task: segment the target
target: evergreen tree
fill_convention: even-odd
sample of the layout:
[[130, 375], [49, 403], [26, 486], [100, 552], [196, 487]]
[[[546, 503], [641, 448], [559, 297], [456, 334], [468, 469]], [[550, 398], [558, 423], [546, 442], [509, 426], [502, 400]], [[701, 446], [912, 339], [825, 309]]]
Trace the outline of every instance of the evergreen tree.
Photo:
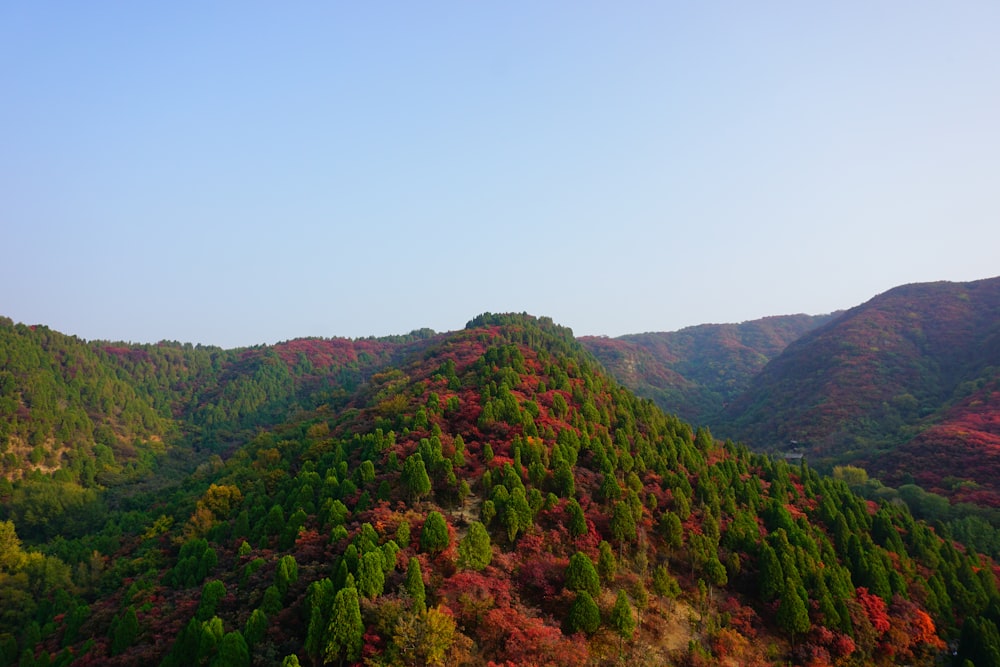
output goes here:
[[477, 521], [472, 521], [469, 526], [468, 533], [460, 542], [458, 546], [459, 556], [459, 565], [475, 570], [481, 570], [491, 563], [492, 557], [492, 548], [489, 534], [483, 524]]
[[576, 598], [570, 608], [567, 620], [567, 625], [569, 632], [583, 632], [589, 635], [594, 633], [601, 626], [600, 611], [592, 596], [586, 590], [582, 590], [577, 593]]
[[567, 589], [575, 592], [584, 591], [588, 592], [592, 598], [597, 598], [600, 593], [600, 580], [592, 562], [588, 556], [581, 552], [577, 552], [571, 556], [565, 577]]
[[111, 654], [114, 656], [119, 655], [132, 646], [135, 642], [138, 636], [139, 628], [137, 617], [133, 608], [129, 607], [121, 616], [116, 618], [112, 624], [111, 631]]
[[385, 581], [384, 577], [382, 556], [380, 550], [366, 552], [361, 558], [357, 586], [359, 595], [365, 598], [372, 599], [380, 595], [383, 591]]
[[225, 634], [219, 643], [217, 653], [211, 664], [211, 667], [250, 667], [251, 663], [249, 649], [245, 640], [239, 631], [234, 631]]
[[422, 550], [432, 554], [437, 554], [447, 548], [450, 543], [450, 538], [447, 524], [443, 516], [438, 511], [431, 511], [427, 516], [421, 533], [420, 542]]
[[611, 626], [620, 637], [619, 650], [621, 653], [623, 640], [633, 638], [637, 623], [632, 607], [624, 590], [620, 590], [617, 597], [616, 602], [612, 610], [610, 618]]
[[407, 573], [404, 582], [404, 589], [413, 601], [413, 608], [414, 612], [419, 613], [425, 610], [425, 587], [423, 581], [421, 569], [419, 561], [416, 557], [411, 557], [408, 564]]
[[807, 633], [810, 627], [807, 605], [800, 592], [799, 587], [792, 582], [786, 582], [779, 603], [776, 620], [779, 626], [792, 637], [794, 643], [795, 636]]
[[247, 645], [251, 647], [263, 640], [266, 635], [268, 624], [267, 615], [259, 608], [253, 611], [247, 621], [244, 628], [243, 637]]
[[588, 527], [585, 515], [581, 507], [575, 498], [571, 498], [567, 506], [567, 510], [569, 514], [569, 519], [568, 526], [570, 534], [574, 537], [579, 537], [588, 533]]
[[363, 640], [364, 626], [361, 616], [359, 598], [357, 590], [352, 586], [340, 590], [336, 595], [330, 616], [330, 620], [327, 632], [327, 643], [324, 653], [324, 658], [327, 663], [336, 660], [354, 662], [360, 658]]
[[613, 581], [617, 574], [618, 565], [617, 560], [608, 541], [602, 541], [599, 546], [599, 556], [597, 568], [601, 581], [607, 585]]

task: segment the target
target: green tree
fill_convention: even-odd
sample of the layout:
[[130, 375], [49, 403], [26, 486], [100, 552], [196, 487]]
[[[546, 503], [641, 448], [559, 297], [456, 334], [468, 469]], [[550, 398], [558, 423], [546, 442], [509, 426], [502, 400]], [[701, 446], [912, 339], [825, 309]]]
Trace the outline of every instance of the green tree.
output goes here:
[[220, 580], [213, 580], [206, 583], [203, 587], [200, 601], [196, 616], [197, 620], [206, 621], [215, 616], [216, 610], [219, 603], [226, 595], [225, 585]]
[[492, 549], [490, 537], [484, 525], [477, 521], [471, 521], [467, 534], [458, 544], [459, 558], [459, 565], [475, 570], [483, 570], [492, 561]]
[[600, 593], [600, 582], [597, 571], [589, 557], [581, 552], [577, 552], [571, 556], [565, 575], [566, 588], [574, 592], [585, 591], [590, 594], [592, 598], [597, 598]]
[[438, 511], [431, 511], [427, 516], [421, 534], [420, 543], [423, 550], [429, 553], [435, 554], [439, 553], [448, 547], [450, 543], [450, 538], [447, 524], [443, 516]]
[[572, 633], [583, 632], [589, 635], [594, 633], [601, 626], [600, 611], [592, 596], [586, 590], [582, 590], [577, 593], [576, 597], [569, 610], [567, 621], [568, 630]]
[[111, 630], [111, 654], [114, 656], [119, 655], [135, 644], [139, 631], [139, 626], [137, 617], [133, 608], [129, 607], [121, 616], [116, 618], [112, 623]]
[[602, 581], [607, 585], [614, 581], [617, 574], [618, 563], [610, 544], [606, 541], [602, 541], [599, 546], [598, 572]]
[[249, 648], [242, 634], [236, 630], [225, 634], [219, 643], [216, 656], [211, 663], [211, 667], [250, 667], [251, 662]]
[[353, 662], [360, 658], [363, 640], [364, 626], [361, 615], [358, 591], [352, 586], [340, 590], [336, 595], [331, 613], [327, 634], [328, 639], [324, 654], [325, 662], [331, 662], [335, 660]]
[[588, 533], [588, 528], [585, 515], [581, 507], [575, 498], [571, 498], [567, 506], [567, 510], [569, 514], [569, 521], [568, 525], [570, 533], [573, 537], [579, 537]]
[[761, 598], [765, 601], [772, 601], [783, 593], [785, 586], [785, 579], [780, 562], [775, 551], [767, 542], [761, 544], [759, 559], [759, 575], [758, 582]]
[[633, 609], [624, 590], [620, 590], [617, 597], [616, 602], [612, 610], [610, 620], [612, 627], [619, 636], [620, 640], [619, 645], [619, 652], [621, 653], [624, 640], [632, 638], [634, 634], [637, 624]]
[[385, 580], [384, 576], [382, 556], [380, 551], [376, 550], [365, 553], [361, 558], [357, 586], [359, 595], [372, 600], [383, 592]]
[[268, 624], [268, 620], [266, 615], [261, 609], [257, 608], [252, 612], [247, 621], [244, 628], [243, 637], [247, 645], [252, 647], [263, 640], [266, 635]]
[[432, 489], [431, 481], [427, 473], [425, 462], [419, 453], [414, 453], [405, 460], [401, 477], [401, 483], [408, 496], [412, 501], [416, 501], [429, 494]]
[[779, 603], [776, 619], [778, 625], [794, 639], [796, 635], [805, 634], [810, 628], [810, 624], [806, 602], [801, 595], [798, 586], [790, 582], [786, 582]]
[[407, 573], [404, 582], [404, 589], [413, 601], [413, 610], [416, 612], [421, 612], [425, 610], [425, 589], [419, 560], [415, 557], [411, 557], [408, 564]]

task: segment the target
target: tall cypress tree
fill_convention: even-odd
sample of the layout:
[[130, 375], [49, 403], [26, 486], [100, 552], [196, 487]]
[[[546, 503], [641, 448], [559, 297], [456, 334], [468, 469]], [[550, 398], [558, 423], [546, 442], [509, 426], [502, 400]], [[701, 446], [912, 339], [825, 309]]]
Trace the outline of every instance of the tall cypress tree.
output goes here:
[[324, 657], [327, 662], [335, 660], [354, 662], [360, 658], [363, 640], [364, 626], [361, 616], [358, 592], [354, 587], [350, 586], [339, 591], [335, 598], [327, 633], [328, 640], [324, 653]]

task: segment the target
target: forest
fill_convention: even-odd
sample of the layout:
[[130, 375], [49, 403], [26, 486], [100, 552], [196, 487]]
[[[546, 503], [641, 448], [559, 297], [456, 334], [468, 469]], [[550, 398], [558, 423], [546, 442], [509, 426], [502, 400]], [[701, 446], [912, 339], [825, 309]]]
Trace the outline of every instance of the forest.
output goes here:
[[570, 331], [543, 317], [486, 313], [455, 333], [418, 332], [384, 339], [306, 339], [236, 350], [171, 343], [140, 345], [81, 340], [46, 329], [0, 321], [0, 665], [662, 665], [1000, 665], [1000, 597], [989, 516], [947, 513], [937, 503], [949, 501], [915, 484], [887, 490], [858, 466], [839, 465], [829, 475], [713, 436], [708, 426], [692, 426], [620, 385]]

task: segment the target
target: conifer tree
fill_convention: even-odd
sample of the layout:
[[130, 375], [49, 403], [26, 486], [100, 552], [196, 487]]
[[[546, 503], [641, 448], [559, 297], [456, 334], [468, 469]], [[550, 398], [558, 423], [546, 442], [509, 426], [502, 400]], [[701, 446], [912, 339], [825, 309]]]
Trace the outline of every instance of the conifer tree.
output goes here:
[[567, 589], [575, 592], [586, 591], [594, 598], [598, 597], [600, 593], [600, 580], [592, 562], [588, 556], [581, 552], [577, 552], [571, 556], [565, 577]]
[[380, 551], [376, 550], [365, 553], [361, 558], [357, 586], [359, 595], [368, 599], [372, 599], [380, 595], [383, 591], [385, 581], [384, 577], [382, 556]]
[[425, 587], [423, 581], [421, 569], [419, 561], [416, 557], [411, 557], [408, 564], [407, 572], [404, 584], [404, 589], [413, 601], [413, 610], [418, 613], [425, 610]]
[[580, 590], [570, 608], [567, 620], [567, 625], [570, 632], [583, 632], [589, 635], [594, 633], [601, 626], [600, 611], [592, 596], [586, 590]]
[[342, 589], [336, 594], [327, 631], [327, 644], [324, 651], [324, 658], [327, 663], [335, 660], [353, 662], [360, 658], [363, 640], [364, 628], [361, 616], [358, 592], [354, 587], [350, 586]]
[[619, 636], [620, 640], [619, 645], [619, 651], [622, 651], [624, 640], [633, 638], [636, 627], [636, 619], [632, 607], [624, 590], [619, 590], [615, 605], [612, 610], [610, 621], [612, 627]]
[[806, 633], [810, 628], [810, 624], [806, 602], [803, 598], [798, 586], [792, 582], [786, 582], [779, 603], [776, 620], [779, 626], [791, 636], [794, 643], [795, 636]]
[[421, 534], [420, 542], [422, 550], [434, 554], [439, 553], [449, 546], [450, 538], [446, 521], [440, 513], [436, 511], [431, 511], [427, 516]]
[[492, 557], [492, 548], [489, 534], [483, 524], [477, 521], [472, 521], [469, 526], [468, 533], [460, 542], [458, 546], [459, 556], [459, 565], [475, 570], [481, 570], [491, 563]]
[[606, 585], [611, 583], [614, 579], [617, 573], [618, 563], [610, 544], [606, 541], [602, 541], [599, 546], [599, 556], [597, 568], [600, 578]]

